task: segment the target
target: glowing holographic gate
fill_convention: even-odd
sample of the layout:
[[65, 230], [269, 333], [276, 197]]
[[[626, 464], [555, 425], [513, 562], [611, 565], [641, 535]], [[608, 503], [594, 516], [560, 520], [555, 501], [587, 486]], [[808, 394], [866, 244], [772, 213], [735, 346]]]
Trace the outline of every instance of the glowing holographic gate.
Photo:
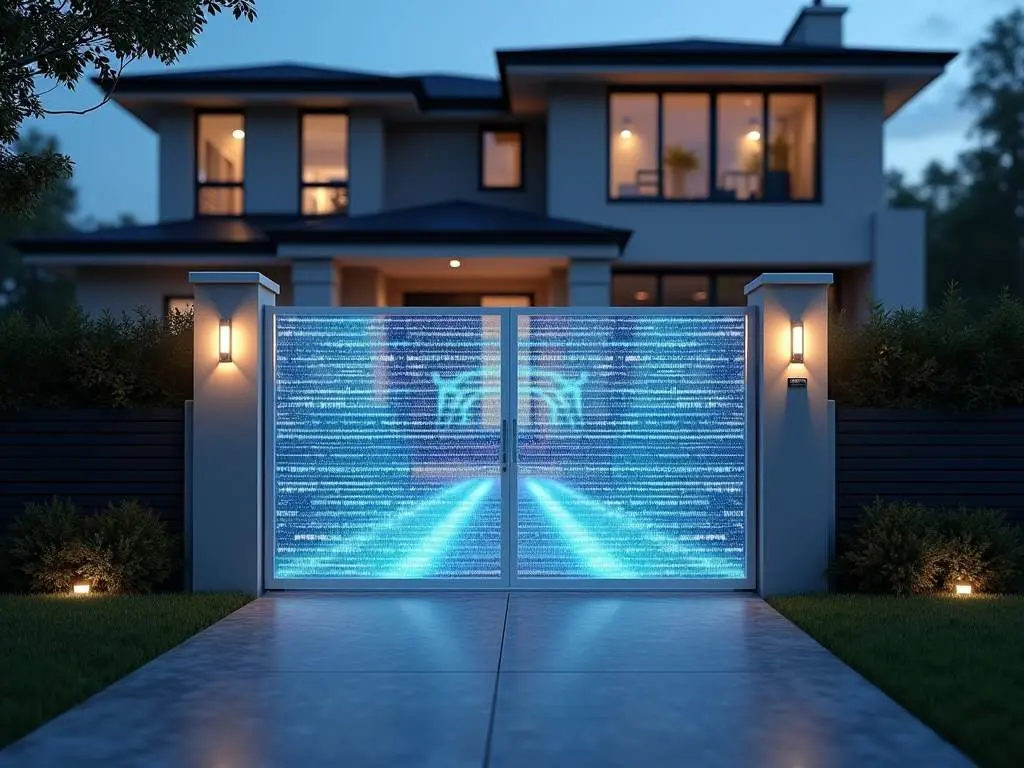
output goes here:
[[267, 308], [265, 318], [270, 360], [266, 384], [266, 584], [268, 588], [509, 587], [750, 588], [754, 587], [752, 455], [751, 317], [746, 309], [573, 309], [557, 308], [497, 309]]

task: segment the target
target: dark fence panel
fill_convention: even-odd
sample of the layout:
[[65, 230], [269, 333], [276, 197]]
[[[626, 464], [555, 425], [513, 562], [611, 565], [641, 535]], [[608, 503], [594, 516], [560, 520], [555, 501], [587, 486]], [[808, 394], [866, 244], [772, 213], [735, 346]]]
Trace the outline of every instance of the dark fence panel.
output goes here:
[[905, 410], [838, 408], [836, 414], [837, 527], [840, 534], [851, 529], [864, 505], [870, 504], [877, 496], [923, 503], [930, 506], [954, 506], [989, 507], [1003, 510], [1008, 518], [1024, 524], [1024, 409], [1007, 410], [986, 414], [955, 414]]
[[70, 497], [84, 510], [95, 510], [124, 497], [133, 497], [152, 507], [176, 535], [183, 534], [185, 489], [185, 408], [121, 410], [109, 409], [44, 409], [0, 415], [0, 534], [30, 501], [45, 501], [53, 496]]

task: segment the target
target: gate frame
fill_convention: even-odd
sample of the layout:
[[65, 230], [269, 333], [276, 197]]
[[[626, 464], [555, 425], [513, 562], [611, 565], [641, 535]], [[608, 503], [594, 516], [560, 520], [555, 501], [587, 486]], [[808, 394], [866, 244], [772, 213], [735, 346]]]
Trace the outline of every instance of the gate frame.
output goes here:
[[[757, 544], [759, 527], [757, 489], [757, 383], [756, 368], [758, 317], [753, 307], [530, 307], [526, 308], [368, 307], [303, 307], [265, 306], [260, 321], [266, 358], [261, 375], [265, 395], [263, 405], [263, 510], [263, 585], [266, 590], [407, 591], [523, 591], [527, 590], [620, 591], [657, 591], [661, 592], [754, 590], [757, 585]], [[740, 579], [657, 579], [519, 578], [517, 571], [517, 527], [518, 448], [516, 427], [518, 347], [517, 343], [518, 317], [526, 315], [671, 316], [741, 316], [745, 317], [744, 362], [745, 453], [744, 544], [745, 577]], [[501, 420], [512, 428], [503, 449], [511, 451], [507, 472], [497, 472], [501, 488], [501, 510], [500, 577], [496, 579], [463, 578], [387, 579], [275, 579], [274, 574], [275, 492], [275, 461], [276, 345], [275, 322], [278, 315], [326, 316], [500, 316], [500, 339], [502, 375]]]

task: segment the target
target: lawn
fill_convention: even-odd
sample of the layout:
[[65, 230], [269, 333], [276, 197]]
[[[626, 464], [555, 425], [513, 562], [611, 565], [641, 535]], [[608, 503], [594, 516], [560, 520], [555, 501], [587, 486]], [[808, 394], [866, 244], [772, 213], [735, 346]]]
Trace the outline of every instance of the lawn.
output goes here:
[[241, 595], [157, 595], [140, 597], [86, 596], [0, 596], [0, 748], [13, 741], [245, 604], [249, 598]]
[[1002, 597], [932, 597], [898, 598], [863, 596], [800, 596], [769, 599], [771, 605], [983, 767], [1024, 767], [1024, 596]]

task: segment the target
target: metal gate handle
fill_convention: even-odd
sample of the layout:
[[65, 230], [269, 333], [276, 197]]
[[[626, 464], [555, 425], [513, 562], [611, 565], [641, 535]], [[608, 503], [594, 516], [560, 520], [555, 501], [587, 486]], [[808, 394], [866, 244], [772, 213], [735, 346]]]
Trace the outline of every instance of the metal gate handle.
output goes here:
[[507, 472], [508, 466], [507, 439], [506, 440], [507, 430], [507, 419], [502, 419], [500, 439], [501, 445], [501, 472], [503, 473]]

